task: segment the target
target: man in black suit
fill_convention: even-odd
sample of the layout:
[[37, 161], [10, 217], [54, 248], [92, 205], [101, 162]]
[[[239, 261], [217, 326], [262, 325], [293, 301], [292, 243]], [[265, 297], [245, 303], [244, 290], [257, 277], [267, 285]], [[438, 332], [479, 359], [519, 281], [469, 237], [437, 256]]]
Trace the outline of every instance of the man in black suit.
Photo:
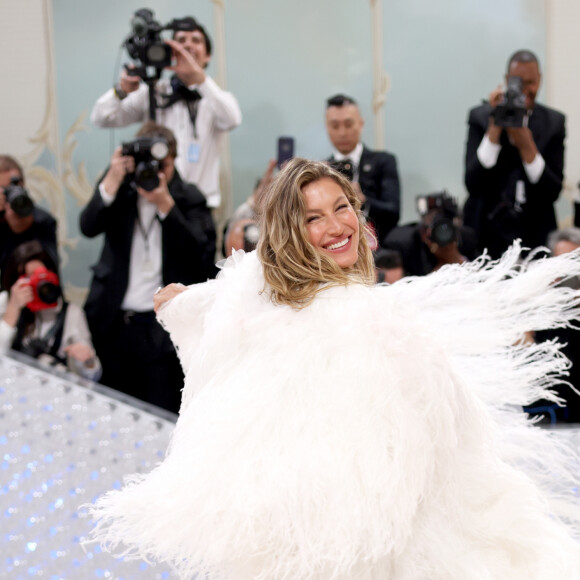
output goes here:
[[177, 149], [175, 138], [170, 130], [150, 121], [139, 130], [138, 137], [163, 139], [168, 147], [168, 154], [161, 162], [157, 175], [158, 184], [136, 185], [135, 156], [124, 155], [120, 146], [113, 154], [111, 164], [80, 217], [81, 232], [90, 238], [105, 233], [104, 244], [99, 261], [93, 268], [94, 273], [85, 308], [95, 348], [103, 366], [102, 383], [174, 412], [178, 411], [183, 377], [175, 351], [168, 335], [157, 322], [153, 310], [153, 296], [157, 288], [171, 282], [187, 284], [202, 282], [211, 276], [215, 251], [215, 228], [203, 194], [193, 185], [183, 182], [174, 165]]
[[24, 187], [24, 174], [21, 166], [13, 157], [6, 155], [0, 155], [0, 271], [2, 271], [14, 249], [23, 243], [34, 240], [39, 241], [55, 263], [59, 263], [57, 244], [57, 224], [55, 218], [49, 213], [36, 205], [20, 204], [14, 208], [5, 194], [6, 188], [11, 187], [11, 180], [18, 180], [19, 187]]
[[521, 238], [525, 247], [534, 248], [545, 244], [548, 233], [557, 227], [554, 206], [562, 187], [564, 158], [565, 118], [563, 114], [534, 102], [542, 79], [536, 55], [527, 50], [519, 50], [509, 59], [505, 85], [515, 77], [521, 79], [522, 91], [525, 98], [523, 127], [507, 127], [504, 120], [498, 126], [493, 115], [495, 108], [505, 100], [501, 86], [490, 94], [489, 102], [470, 110], [465, 165], [465, 182], [469, 195], [464, 208], [464, 223], [477, 231], [481, 248], [487, 248], [493, 258], [499, 257], [515, 239]]
[[335, 151], [328, 161], [345, 163], [351, 166], [353, 176], [352, 181], [359, 184], [359, 195], [363, 204], [363, 210], [375, 229], [378, 242], [382, 241], [389, 231], [398, 224], [400, 209], [400, 190], [396, 159], [392, 154], [382, 151], [372, 151], [365, 147], [360, 140], [364, 124], [357, 105], [353, 99], [344, 95], [335, 95], [327, 100], [326, 117], [327, 131]]

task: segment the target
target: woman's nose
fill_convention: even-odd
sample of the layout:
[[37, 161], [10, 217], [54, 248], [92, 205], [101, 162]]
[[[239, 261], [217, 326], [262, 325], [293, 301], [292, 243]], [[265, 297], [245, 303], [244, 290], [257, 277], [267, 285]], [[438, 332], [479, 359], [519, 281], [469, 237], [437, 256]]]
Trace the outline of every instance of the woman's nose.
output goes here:
[[329, 234], [334, 235], [341, 233], [343, 228], [341, 223], [339, 219], [335, 216], [331, 216], [327, 221], [327, 230]]

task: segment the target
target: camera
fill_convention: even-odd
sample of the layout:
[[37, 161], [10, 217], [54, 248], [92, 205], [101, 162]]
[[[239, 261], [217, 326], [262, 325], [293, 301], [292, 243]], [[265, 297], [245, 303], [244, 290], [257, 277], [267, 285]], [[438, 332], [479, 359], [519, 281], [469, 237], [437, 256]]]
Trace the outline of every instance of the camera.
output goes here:
[[10, 203], [11, 208], [19, 217], [26, 217], [32, 214], [34, 207], [34, 203], [27, 191], [22, 185], [22, 177], [13, 176], [10, 183], [4, 190], [6, 201]]
[[497, 105], [493, 112], [494, 123], [498, 126], [503, 127], [522, 127], [526, 124], [527, 114], [525, 103], [525, 96], [523, 92], [523, 81], [521, 77], [515, 76], [509, 76], [507, 79], [507, 88], [503, 96], [502, 102]]
[[58, 299], [61, 295], [59, 279], [57, 274], [49, 270], [44, 266], [39, 266], [27, 280], [33, 292], [33, 300], [25, 306], [31, 311], [35, 312], [46, 309], [56, 307]]
[[135, 12], [131, 21], [132, 33], [124, 42], [124, 45], [131, 58], [139, 62], [141, 65], [131, 70], [132, 73], [142, 77], [146, 81], [148, 67], [154, 68], [158, 78], [163, 69], [171, 65], [172, 55], [171, 47], [164, 42], [161, 37], [161, 31], [165, 29], [159, 22], [155, 20], [153, 11], [148, 9], [140, 9]]
[[[417, 210], [422, 220], [422, 228], [429, 232], [428, 236], [430, 240], [440, 246], [445, 246], [457, 240], [458, 236], [458, 230], [453, 220], [458, 216], [458, 208], [455, 200], [445, 192], [424, 195], [417, 197], [416, 202]], [[429, 216], [430, 220], [425, 219]]]
[[329, 162], [329, 165], [334, 169], [340, 173], [350, 181], [352, 181], [354, 176], [354, 168], [352, 162], [349, 160], [334, 160]]
[[162, 167], [162, 161], [167, 157], [169, 150], [167, 141], [160, 137], [140, 137], [131, 142], [122, 143], [122, 155], [134, 157], [135, 165], [134, 181], [136, 185], [147, 191], [151, 191], [158, 187], [160, 183], [158, 173]]

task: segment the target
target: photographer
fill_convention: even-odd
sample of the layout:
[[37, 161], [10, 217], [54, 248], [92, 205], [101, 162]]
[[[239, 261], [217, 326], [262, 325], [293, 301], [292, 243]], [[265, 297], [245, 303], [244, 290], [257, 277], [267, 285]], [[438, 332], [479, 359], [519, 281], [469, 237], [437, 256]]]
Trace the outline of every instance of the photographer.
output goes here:
[[389, 152], [369, 150], [361, 141], [364, 122], [355, 99], [339, 93], [329, 98], [326, 103], [326, 125], [328, 136], [334, 148], [332, 156], [328, 159], [334, 166], [345, 174], [351, 170], [350, 180], [354, 182], [366, 216], [374, 228], [378, 242], [398, 223], [400, 212], [400, 187], [396, 157]]
[[[212, 47], [210, 38], [204, 28], [192, 17], [173, 20], [171, 26], [174, 31], [173, 39], [164, 41], [173, 51], [174, 65], [165, 67], [175, 72], [171, 80], [161, 79], [155, 85], [156, 121], [172, 130], [177, 140], [178, 147], [176, 165], [184, 180], [197, 186], [206, 197], [208, 207], [219, 207], [221, 200], [219, 186], [219, 160], [221, 144], [224, 134], [241, 124], [241, 113], [236, 99], [232, 94], [221, 89], [205, 71], [211, 59]], [[123, 70], [118, 84], [98, 99], [91, 114], [91, 120], [97, 127], [124, 127], [136, 122], [143, 122], [149, 118], [149, 87], [137, 77]], [[146, 25], [153, 26], [152, 16], [145, 16]]]
[[24, 188], [24, 174], [21, 166], [13, 157], [6, 155], [0, 155], [0, 272], [4, 270], [9, 257], [16, 247], [25, 242], [33, 240], [38, 240], [56, 264], [58, 264], [57, 237], [57, 227], [56, 220], [46, 211], [36, 206]]
[[392, 284], [402, 279], [405, 275], [401, 256], [399, 252], [395, 250], [383, 248], [378, 248], [373, 254], [374, 261], [376, 272], [376, 283], [383, 283]]
[[[94, 273], [85, 308], [95, 347], [103, 366], [102, 383], [172, 411], [178, 411], [183, 377], [177, 357], [168, 335], [157, 322], [153, 310], [153, 295], [157, 288], [172, 282], [191, 284], [205, 281], [213, 275], [215, 248], [215, 228], [203, 195], [195, 186], [184, 182], [175, 168], [177, 146], [171, 130], [149, 121], [137, 133], [138, 139], [115, 150], [111, 163], [80, 218], [81, 232], [89, 238], [104, 234], [104, 245], [99, 261], [93, 268]], [[160, 144], [165, 146], [166, 156], [160, 160], [153, 159]]]
[[417, 209], [420, 216], [420, 222], [415, 222], [394, 228], [382, 242], [382, 247], [398, 251], [401, 256], [404, 270], [407, 275], [418, 276], [426, 275], [448, 264], [459, 263], [474, 259], [478, 253], [475, 233], [472, 229], [462, 225], [455, 200], [444, 192], [417, 197]]
[[258, 180], [252, 193], [245, 202], [240, 205], [234, 212], [232, 216], [228, 221], [224, 230], [222, 252], [225, 257], [231, 256], [232, 252], [237, 250], [252, 251], [256, 248], [259, 235], [258, 220], [259, 207], [260, 202], [271, 183], [277, 164], [277, 160], [270, 160], [262, 177]]
[[10, 256], [2, 273], [2, 291], [0, 295], [0, 350], [4, 351], [11, 348], [29, 355], [49, 366], [66, 369], [90, 380], [98, 380], [101, 373], [101, 366], [92, 346], [89, 330], [83, 311], [77, 306], [63, 300], [55, 262], [38, 241], [31, 241], [18, 246]]
[[562, 188], [564, 159], [565, 117], [561, 113], [537, 103], [535, 99], [540, 86], [541, 78], [538, 60], [529, 50], [520, 50], [509, 59], [505, 80], [506, 92], [500, 87], [490, 93], [489, 102], [471, 110], [469, 114], [469, 127], [465, 163], [465, 182], [469, 195], [464, 208], [464, 222], [476, 230], [481, 248], [486, 249], [492, 257], [498, 258], [516, 238], [521, 238], [524, 247], [534, 248], [545, 244], [548, 233], [556, 228], [554, 205]]

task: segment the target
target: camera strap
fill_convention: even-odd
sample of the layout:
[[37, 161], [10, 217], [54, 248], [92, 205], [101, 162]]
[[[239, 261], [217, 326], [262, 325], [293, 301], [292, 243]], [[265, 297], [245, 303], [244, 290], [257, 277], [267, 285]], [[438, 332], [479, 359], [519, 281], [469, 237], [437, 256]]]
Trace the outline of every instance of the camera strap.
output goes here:
[[[57, 355], [59, 349], [62, 342], [62, 338], [64, 329], [64, 323], [69, 302], [63, 301], [61, 310], [59, 312], [54, 323], [44, 336], [33, 340], [35, 341], [37, 346], [42, 346], [42, 352], [38, 352], [38, 355], [43, 353], [51, 355], [55, 359], [62, 360]], [[23, 310], [17, 325], [17, 333], [13, 343], [12, 348], [19, 351], [23, 350], [24, 344], [26, 337], [26, 331], [30, 324], [30, 317], [24, 316], [25, 310]]]
[[198, 138], [196, 126], [196, 121], [199, 103], [202, 98], [201, 94], [195, 89], [192, 90], [185, 86], [177, 76], [172, 76], [171, 83], [172, 93], [162, 96], [165, 102], [158, 108], [165, 109], [182, 100], [184, 100], [188, 110], [193, 129], [195, 139]]

